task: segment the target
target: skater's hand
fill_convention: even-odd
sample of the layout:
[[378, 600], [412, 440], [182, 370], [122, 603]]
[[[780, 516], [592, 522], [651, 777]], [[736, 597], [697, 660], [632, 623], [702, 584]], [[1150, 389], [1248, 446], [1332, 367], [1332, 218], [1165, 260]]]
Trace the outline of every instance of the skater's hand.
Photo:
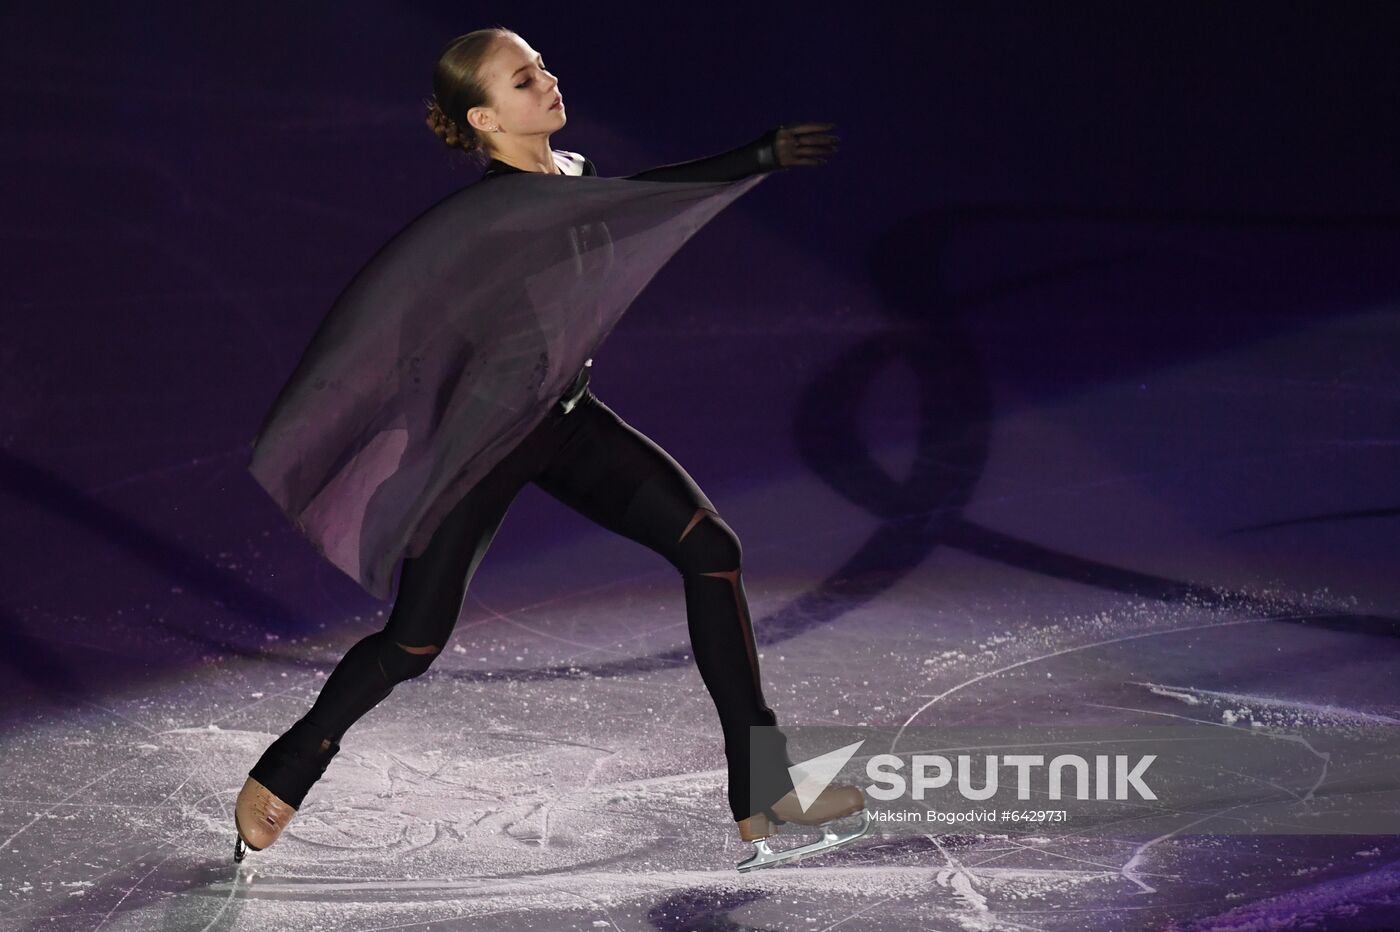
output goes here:
[[835, 123], [797, 123], [780, 125], [774, 132], [773, 148], [777, 164], [781, 168], [799, 165], [814, 166], [824, 164], [831, 155], [835, 153], [839, 137], [825, 132], [834, 127]]

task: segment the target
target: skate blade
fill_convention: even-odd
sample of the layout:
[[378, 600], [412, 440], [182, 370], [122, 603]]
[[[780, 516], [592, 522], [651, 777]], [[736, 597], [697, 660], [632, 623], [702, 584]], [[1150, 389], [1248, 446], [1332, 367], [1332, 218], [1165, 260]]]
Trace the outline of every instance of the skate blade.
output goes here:
[[838, 833], [828, 826], [822, 826], [823, 839], [777, 852], [768, 847], [768, 838], [760, 839], [754, 842], [755, 853], [735, 866], [740, 873], [801, 860], [809, 856], [837, 849], [867, 834], [872, 823], [868, 810], [861, 809], [859, 826], [846, 833]]
[[241, 863], [245, 858], [248, 851], [259, 851], [263, 849], [252, 846], [246, 841], [241, 830], [241, 826], [236, 811], [234, 817], [236, 833], [236, 838], [234, 852], [234, 859], [235, 863]]

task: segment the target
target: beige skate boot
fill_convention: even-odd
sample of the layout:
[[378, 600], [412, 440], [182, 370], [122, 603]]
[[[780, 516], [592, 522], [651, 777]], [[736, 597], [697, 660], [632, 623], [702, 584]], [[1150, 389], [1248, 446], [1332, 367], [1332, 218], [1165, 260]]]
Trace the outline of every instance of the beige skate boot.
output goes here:
[[236, 830], [238, 835], [235, 846], [234, 860], [241, 863], [248, 850], [261, 851], [276, 841], [296, 813], [296, 808], [283, 801], [254, 778], [248, 777], [238, 797], [234, 812]]
[[[237, 835], [233, 860], [241, 863], [248, 850], [261, 851], [277, 840], [302, 804], [309, 790], [323, 775], [331, 760], [339, 752], [339, 744], [328, 738], [320, 738], [300, 722], [272, 744], [251, 771], [237, 799], [234, 816]], [[269, 786], [279, 787], [275, 793]]]

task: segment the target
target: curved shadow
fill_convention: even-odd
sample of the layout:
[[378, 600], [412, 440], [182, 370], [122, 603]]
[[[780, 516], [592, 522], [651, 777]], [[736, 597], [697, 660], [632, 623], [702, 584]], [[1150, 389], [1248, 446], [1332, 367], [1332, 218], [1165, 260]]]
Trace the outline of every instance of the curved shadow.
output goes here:
[[[1344, 613], [1317, 613], [1298, 605], [1265, 604], [1246, 595], [1215, 587], [1166, 578], [1060, 552], [979, 526], [961, 516], [984, 470], [994, 414], [985, 366], [962, 321], [970, 311], [1032, 289], [1123, 264], [1142, 255], [1136, 250], [1060, 264], [955, 296], [942, 270], [951, 246], [972, 224], [1071, 219], [1355, 230], [1392, 229], [1394, 218], [1283, 217], [1243, 212], [1083, 211], [1005, 208], [947, 208], [912, 216], [891, 227], [870, 250], [870, 274], [895, 327], [854, 344], [818, 374], [800, 396], [793, 424], [802, 461], [836, 492], [881, 521], [840, 567], [807, 592], [754, 626], [759, 645], [774, 645], [834, 621], [891, 588], [941, 546], [951, 546], [1034, 573], [1163, 601], [1193, 599], [1289, 621], [1367, 634], [1395, 635], [1397, 619]], [[0, 451], [0, 483], [97, 534], [232, 611], [302, 632], [312, 629], [311, 619], [131, 518], [119, 513], [12, 453]], [[903, 362], [916, 376], [919, 394], [915, 458], [907, 477], [893, 477], [861, 447], [859, 402], [891, 362]], [[690, 665], [691, 651], [681, 646], [633, 658], [589, 664], [485, 670], [434, 670], [435, 674], [468, 681], [529, 681], [623, 676]], [[228, 640], [155, 621], [224, 653], [328, 671], [335, 664], [290, 653], [250, 650]]]
[[[962, 516], [985, 467], [994, 414], [985, 366], [962, 321], [968, 312], [1027, 290], [1099, 270], [1139, 257], [1138, 250], [1069, 263], [1008, 279], [983, 289], [954, 296], [943, 273], [943, 258], [966, 224], [1002, 220], [1082, 218], [1313, 226], [1337, 224], [1344, 228], [1370, 228], [1373, 221], [1279, 218], [1235, 212], [1174, 214], [1150, 211], [1063, 212], [1026, 209], [947, 209], [911, 217], [889, 229], [870, 253], [871, 274], [886, 311], [901, 325], [853, 345], [816, 376], [801, 395], [795, 417], [796, 440], [802, 459], [831, 489], [882, 521], [838, 569], [786, 606], [756, 622], [755, 637], [760, 646], [773, 646], [832, 622], [879, 596], [945, 545], [1034, 574], [1169, 603], [1191, 601], [1208, 608], [1230, 608], [1263, 618], [1356, 633], [1392, 637], [1400, 632], [1400, 619], [1347, 612], [1319, 612], [1300, 604], [1263, 600], [1224, 588], [1164, 577], [1066, 553], [977, 525]], [[907, 477], [891, 476], [862, 446], [860, 412], [863, 396], [891, 362], [905, 362], [916, 376], [919, 390], [916, 451]], [[679, 647], [626, 660], [484, 671], [438, 670], [435, 674], [468, 681], [525, 681], [624, 676], [689, 664], [690, 652]]]
[[1220, 537], [1240, 533], [1314, 523], [1324, 523], [1373, 518], [1387, 518], [1400, 517], [1400, 506], [1351, 510], [1308, 515], [1230, 528], [1221, 532]]

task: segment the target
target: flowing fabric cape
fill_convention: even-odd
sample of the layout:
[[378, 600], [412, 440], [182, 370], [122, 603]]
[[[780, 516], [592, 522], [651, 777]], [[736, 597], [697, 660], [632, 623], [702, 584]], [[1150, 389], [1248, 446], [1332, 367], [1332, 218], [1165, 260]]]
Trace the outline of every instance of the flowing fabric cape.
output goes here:
[[524, 172], [473, 183], [443, 198], [391, 238], [359, 271], [332, 305], [252, 442], [251, 473], [321, 554], [377, 598], [387, 601], [399, 558], [420, 555], [449, 510], [540, 422], [648, 282], [688, 239], [726, 206], [766, 178], [764, 173], [729, 182], [667, 182]]

